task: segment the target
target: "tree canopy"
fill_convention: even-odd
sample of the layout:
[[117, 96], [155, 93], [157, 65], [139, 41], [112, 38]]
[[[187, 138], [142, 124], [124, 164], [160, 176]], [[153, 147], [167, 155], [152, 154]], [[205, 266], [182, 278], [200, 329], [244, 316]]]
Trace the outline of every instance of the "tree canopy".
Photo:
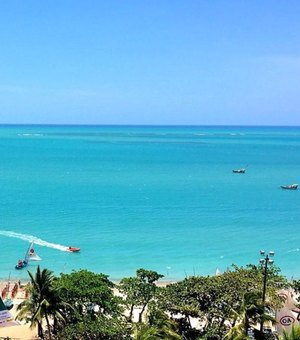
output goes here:
[[[261, 320], [273, 320], [265, 307], [275, 310], [282, 302], [277, 292], [288, 285], [287, 281], [280, 273], [278, 267], [269, 267], [266, 301], [262, 303], [263, 268], [251, 265], [244, 267], [234, 266], [224, 274], [217, 276], [193, 276], [164, 287], [159, 287], [156, 282], [164, 276], [152, 270], [138, 269], [135, 276], [122, 279], [118, 285], [109, 280], [108, 275], [95, 273], [85, 270], [75, 271], [55, 277], [50, 270], [37, 268], [36, 275], [29, 273], [31, 281], [29, 298], [20, 305], [18, 318], [30, 322], [33, 327], [37, 324], [40, 338], [75, 340], [91, 339], [118, 340], [135, 338], [140, 340], [165, 339], [173, 340], [184, 339], [192, 340], [201, 339], [246, 339], [249, 328]], [[295, 282], [295, 289], [300, 288], [300, 284]], [[134, 310], [138, 317], [136, 321], [133, 317]]]

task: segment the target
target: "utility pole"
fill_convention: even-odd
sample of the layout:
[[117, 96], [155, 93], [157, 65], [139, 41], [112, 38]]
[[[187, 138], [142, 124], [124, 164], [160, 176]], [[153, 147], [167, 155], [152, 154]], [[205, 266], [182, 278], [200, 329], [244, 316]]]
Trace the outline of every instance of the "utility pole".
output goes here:
[[[268, 271], [267, 273], [268, 265], [268, 264], [272, 264], [275, 262], [269, 257], [273, 257], [275, 255], [274, 251], [269, 251], [269, 253], [265, 255], [265, 251], [264, 250], [260, 250], [260, 255], [265, 256], [264, 258], [260, 259], [260, 264], [263, 265], [264, 265], [263, 280], [263, 291], [262, 295], [263, 313], [262, 317], [265, 312], [265, 303], [266, 293], [267, 281], [267, 277]], [[264, 322], [263, 318], [262, 318], [260, 324], [260, 330], [261, 334], [263, 332], [263, 328]]]

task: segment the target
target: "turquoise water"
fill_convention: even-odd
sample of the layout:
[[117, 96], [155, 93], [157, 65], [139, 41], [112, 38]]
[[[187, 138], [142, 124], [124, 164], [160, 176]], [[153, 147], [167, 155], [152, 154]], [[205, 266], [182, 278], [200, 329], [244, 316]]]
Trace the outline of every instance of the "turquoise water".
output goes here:
[[[26, 271], [15, 271], [14, 265], [24, 254], [32, 237], [39, 238], [35, 247], [37, 252], [43, 259], [40, 266], [51, 269], [58, 273], [84, 268], [109, 274], [111, 279], [117, 279], [134, 274], [136, 269], [142, 267], [159, 271], [167, 280], [178, 279], [195, 274], [214, 274], [217, 267], [224, 270], [233, 263], [241, 265], [259, 262], [258, 249], [272, 250], [276, 252], [275, 261], [287, 276], [299, 277], [300, 243], [300, 191], [283, 191], [279, 186], [285, 184], [300, 183], [300, 128], [216, 127], [130, 127], [2, 126], [0, 130], [1, 161], [0, 166], [1, 183], [0, 198], [0, 277], [27, 277]], [[82, 251], [76, 255], [62, 250], [69, 245], [80, 247]], [[247, 167], [246, 175], [232, 174], [233, 168]], [[27, 269], [35, 270], [37, 263], [32, 263]]]

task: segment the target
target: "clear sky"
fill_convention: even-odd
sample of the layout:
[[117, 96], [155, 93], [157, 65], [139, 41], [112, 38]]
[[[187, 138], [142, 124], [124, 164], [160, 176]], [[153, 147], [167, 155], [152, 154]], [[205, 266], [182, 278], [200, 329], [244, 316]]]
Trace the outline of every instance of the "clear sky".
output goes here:
[[300, 0], [225, 0], [221, 1], [201, 0], [104, 0], [10, 0], [0, 2], [0, 123], [103, 124], [151, 124], [300, 125]]

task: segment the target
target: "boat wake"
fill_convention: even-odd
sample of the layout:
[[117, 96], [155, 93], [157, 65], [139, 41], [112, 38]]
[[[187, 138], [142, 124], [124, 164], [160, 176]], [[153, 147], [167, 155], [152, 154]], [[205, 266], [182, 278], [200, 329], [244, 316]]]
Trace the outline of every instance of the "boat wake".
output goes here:
[[18, 233], [11, 231], [0, 230], [0, 235], [8, 237], [18, 238], [19, 239], [30, 242], [33, 242], [38, 245], [50, 248], [56, 249], [62, 251], [67, 251], [69, 247], [58, 244], [52, 243], [51, 243], [36, 237], [32, 235], [30, 235]]

